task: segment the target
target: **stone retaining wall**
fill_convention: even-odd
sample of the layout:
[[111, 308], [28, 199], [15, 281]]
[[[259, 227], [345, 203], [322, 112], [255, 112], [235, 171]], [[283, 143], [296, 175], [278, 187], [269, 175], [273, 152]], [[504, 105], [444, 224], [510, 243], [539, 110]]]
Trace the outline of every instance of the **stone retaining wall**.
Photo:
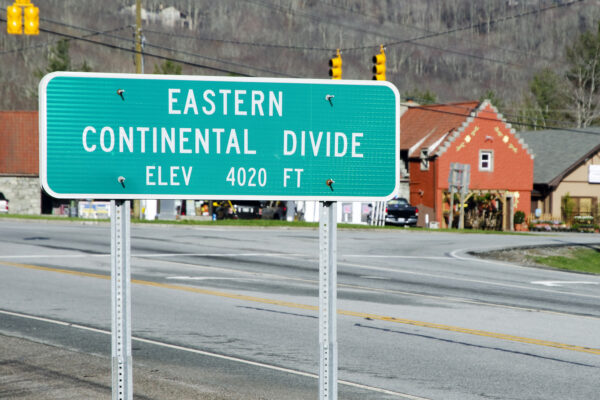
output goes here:
[[41, 214], [41, 190], [39, 177], [23, 176], [0, 176], [0, 190], [9, 201], [9, 213], [14, 214], [31, 214], [36, 215]]

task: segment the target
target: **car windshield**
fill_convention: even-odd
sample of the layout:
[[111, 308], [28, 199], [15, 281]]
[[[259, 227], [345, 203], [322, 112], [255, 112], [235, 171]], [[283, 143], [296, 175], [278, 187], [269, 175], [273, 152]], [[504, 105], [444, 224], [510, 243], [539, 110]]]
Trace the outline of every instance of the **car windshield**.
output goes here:
[[393, 199], [388, 202], [388, 205], [400, 206], [404, 206], [409, 204], [408, 203], [407, 200], [403, 199]]

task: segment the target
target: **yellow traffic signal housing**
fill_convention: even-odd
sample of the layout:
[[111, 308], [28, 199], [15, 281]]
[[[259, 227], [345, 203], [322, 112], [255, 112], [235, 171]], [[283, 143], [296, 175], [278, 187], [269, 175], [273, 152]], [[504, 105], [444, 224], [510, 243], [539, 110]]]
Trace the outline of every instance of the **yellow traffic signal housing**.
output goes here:
[[14, 5], [7, 7], [7, 34], [22, 34], [22, 12], [21, 7]]
[[373, 80], [386, 80], [386, 57], [383, 45], [381, 45], [380, 49], [380, 53], [372, 57], [373, 65], [372, 69], [373, 75]]
[[336, 56], [330, 59], [329, 62], [329, 76], [331, 76], [333, 80], [334, 79], [341, 79], [342, 77], [342, 60], [341, 56], [340, 51], [338, 48], [337, 51]]
[[24, 28], [25, 34], [30, 35], [39, 35], [39, 8], [34, 6], [29, 6], [24, 9]]

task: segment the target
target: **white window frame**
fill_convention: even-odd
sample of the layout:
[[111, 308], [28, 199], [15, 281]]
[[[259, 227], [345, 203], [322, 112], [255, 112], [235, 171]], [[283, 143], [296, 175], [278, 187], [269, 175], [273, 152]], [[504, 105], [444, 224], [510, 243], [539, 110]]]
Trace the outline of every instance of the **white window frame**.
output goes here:
[[[493, 150], [480, 150], [479, 153], [479, 171], [486, 172], [493, 172], [494, 168], [494, 154]], [[487, 156], [487, 160], [484, 160], [484, 156]], [[487, 166], [483, 165], [487, 162]]]

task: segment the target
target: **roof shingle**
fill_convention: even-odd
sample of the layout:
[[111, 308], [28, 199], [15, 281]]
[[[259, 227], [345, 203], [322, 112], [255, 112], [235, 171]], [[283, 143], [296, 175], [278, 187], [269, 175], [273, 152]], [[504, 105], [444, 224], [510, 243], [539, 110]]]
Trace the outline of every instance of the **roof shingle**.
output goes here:
[[409, 105], [409, 109], [402, 115], [400, 124], [401, 128], [400, 146], [401, 150], [405, 150], [412, 151], [413, 155], [409, 153], [409, 157], [418, 156], [418, 150], [425, 147], [430, 148], [430, 154], [435, 150], [432, 145], [436, 147], [451, 133], [460, 128], [470, 115], [479, 106], [480, 102], [465, 102], [461, 103], [456, 103], [437, 105]]

